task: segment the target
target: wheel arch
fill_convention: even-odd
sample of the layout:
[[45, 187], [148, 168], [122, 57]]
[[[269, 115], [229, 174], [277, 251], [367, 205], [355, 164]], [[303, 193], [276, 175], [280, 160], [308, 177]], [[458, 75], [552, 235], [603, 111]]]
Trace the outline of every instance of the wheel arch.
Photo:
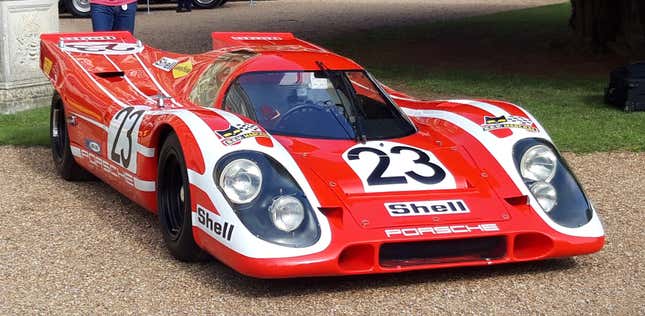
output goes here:
[[179, 118], [174, 116], [162, 121], [155, 126], [143, 145], [154, 148], [156, 153], [155, 158], [155, 175], [159, 157], [159, 153], [163, 145], [167, 138], [171, 133], [175, 133], [178, 137], [180, 144], [185, 155], [186, 163], [187, 167], [198, 172], [203, 173], [205, 169], [205, 164], [198, 144], [187, 125]]

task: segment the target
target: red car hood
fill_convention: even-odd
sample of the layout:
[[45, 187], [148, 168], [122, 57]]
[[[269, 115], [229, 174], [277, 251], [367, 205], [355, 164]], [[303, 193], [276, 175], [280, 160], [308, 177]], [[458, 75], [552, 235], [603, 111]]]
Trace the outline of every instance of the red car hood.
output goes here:
[[[365, 144], [344, 140], [320, 140], [277, 136], [279, 141], [292, 155], [309, 181], [323, 208], [333, 208], [342, 207], [345, 212], [349, 212], [355, 221], [365, 228], [376, 228], [417, 225], [472, 224], [509, 220], [510, 216], [505, 201], [499, 197], [482, 175], [482, 171], [477, 166], [467, 151], [461, 146], [442, 147], [428, 141], [426, 137], [417, 134], [392, 141], [370, 141]], [[422, 183], [440, 172], [427, 166], [431, 163], [445, 172], [442, 182], [428, 184]], [[376, 185], [370, 185], [369, 177], [376, 175], [371, 182]], [[423, 161], [424, 152], [430, 162]]]

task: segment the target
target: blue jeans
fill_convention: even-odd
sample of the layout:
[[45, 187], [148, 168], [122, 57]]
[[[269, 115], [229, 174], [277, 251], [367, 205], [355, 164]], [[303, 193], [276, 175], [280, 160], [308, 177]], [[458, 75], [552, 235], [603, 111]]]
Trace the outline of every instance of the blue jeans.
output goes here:
[[111, 6], [95, 4], [91, 4], [91, 15], [93, 31], [119, 31], [124, 30], [134, 34], [134, 27], [137, 3], [136, 1], [127, 5], [127, 9], [123, 10], [121, 6]]

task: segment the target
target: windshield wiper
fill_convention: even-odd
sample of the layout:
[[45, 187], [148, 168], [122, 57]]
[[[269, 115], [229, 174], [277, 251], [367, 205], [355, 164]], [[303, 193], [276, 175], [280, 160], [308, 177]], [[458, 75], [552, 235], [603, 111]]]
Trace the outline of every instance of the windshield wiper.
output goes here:
[[[342, 74], [334, 74], [320, 61], [315, 61], [318, 66], [332, 83], [334, 87], [339, 86], [343, 92], [345, 92], [349, 97], [350, 104], [348, 114], [349, 121], [354, 131], [356, 142], [365, 143], [367, 139], [362, 123], [363, 117], [357, 117], [357, 106], [358, 101], [355, 92], [347, 78]], [[342, 99], [339, 96], [339, 98], [342, 103]]]

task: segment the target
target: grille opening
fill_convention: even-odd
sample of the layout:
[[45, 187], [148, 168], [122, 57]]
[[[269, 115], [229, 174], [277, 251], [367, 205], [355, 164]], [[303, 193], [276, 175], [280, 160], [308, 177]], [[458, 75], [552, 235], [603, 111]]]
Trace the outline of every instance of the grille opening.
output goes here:
[[507, 248], [505, 236], [494, 236], [489, 237], [443, 240], [401, 243], [390, 243], [384, 244], [380, 247], [379, 260], [380, 266], [388, 268], [393, 267], [461, 262], [467, 262], [498, 259], [505, 257]]
[[374, 267], [375, 261], [374, 247], [370, 245], [353, 245], [343, 250], [343, 251], [339, 257], [339, 265], [343, 270], [362, 271], [369, 270]]
[[523, 233], [515, 236], [513, 246], [513, 254], [516, 259], [536, 259], [546, 255], [554, 248], [554, 243], [552, 239], [539, 233]]

